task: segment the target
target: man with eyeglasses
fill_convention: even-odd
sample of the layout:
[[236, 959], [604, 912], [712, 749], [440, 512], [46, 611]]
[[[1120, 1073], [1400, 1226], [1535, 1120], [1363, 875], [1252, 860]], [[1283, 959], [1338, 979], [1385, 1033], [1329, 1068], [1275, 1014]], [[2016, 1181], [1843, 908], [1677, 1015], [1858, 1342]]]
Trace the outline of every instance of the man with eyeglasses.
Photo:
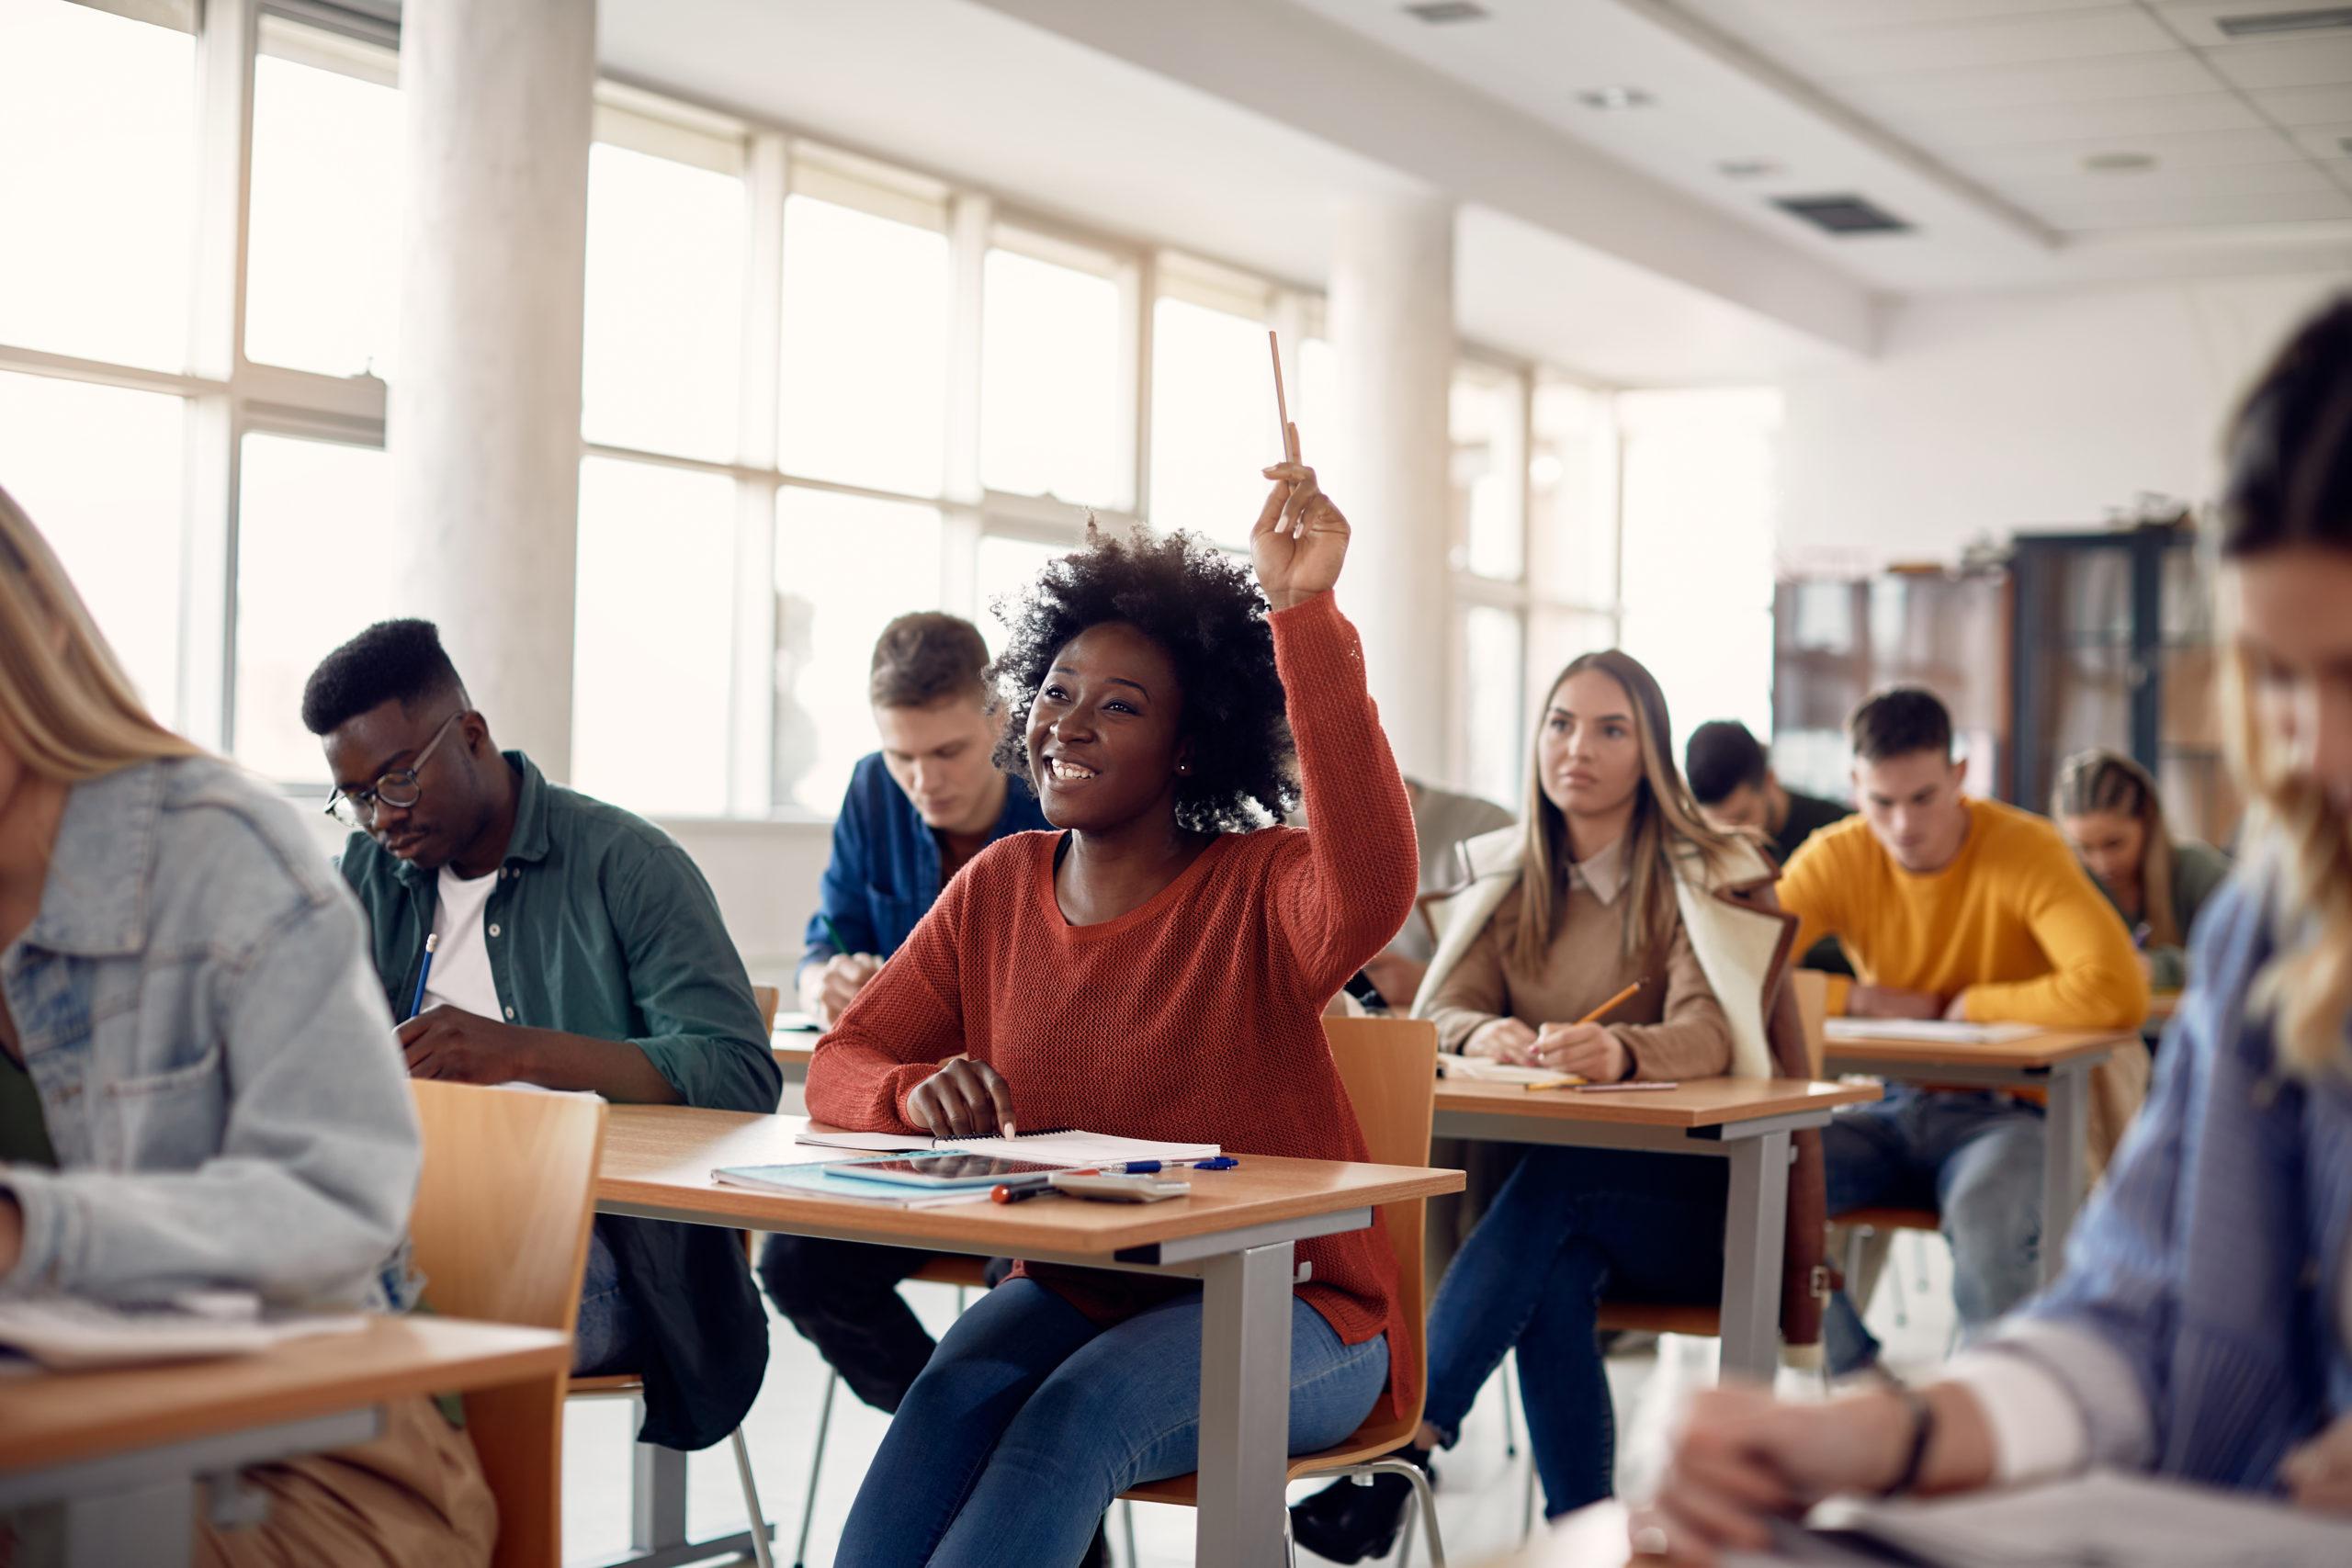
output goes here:
[[[747, 974], [707, 885], [683, 849], [650, 822], [548, 782], [522, 751], [498, 750], [430, 622], [395, 619], [371, 626], [322, 660], [304, 689], [302, 721], [322, 741], [335, 786], [327, 808], [354, 830], [339, 865], [370, 921], [372, 953], [412, 1077], [597, 1092], [608, 1099], [773, 1113], [783, 1088]], [[675, 1449], [705, 1448], [733, 1431], [759, 1389], [767, 1357], [765, 1322], [733, 1232], [600, 1216], [593, 1231], [575, 1339], [575, 1373], [641, 1372], [647, 1382], [643, 1440]]]

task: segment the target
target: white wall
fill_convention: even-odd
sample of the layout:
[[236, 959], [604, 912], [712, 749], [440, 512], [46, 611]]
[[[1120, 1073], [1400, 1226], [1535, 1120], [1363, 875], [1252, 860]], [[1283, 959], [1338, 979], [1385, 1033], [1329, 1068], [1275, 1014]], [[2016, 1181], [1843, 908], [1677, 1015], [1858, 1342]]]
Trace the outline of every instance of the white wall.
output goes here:
[[1790, 377], [1781, 453], [1781, 558], [1784, 568], [1809, 572], [1869, 570], [1890, 559], [1950, 559], [1975, 536], [2005, 536], [2020, 527], [2092, 524], [2144, 491], [2201, 500], [2215, 476], [2220, 427], [2236, 396], [2296, 321], [2331, 293], [2352, 287], [2352, 272], [2222, 278], [2165, 284], [1929, 300], [1887, 306], [1875, 358]]

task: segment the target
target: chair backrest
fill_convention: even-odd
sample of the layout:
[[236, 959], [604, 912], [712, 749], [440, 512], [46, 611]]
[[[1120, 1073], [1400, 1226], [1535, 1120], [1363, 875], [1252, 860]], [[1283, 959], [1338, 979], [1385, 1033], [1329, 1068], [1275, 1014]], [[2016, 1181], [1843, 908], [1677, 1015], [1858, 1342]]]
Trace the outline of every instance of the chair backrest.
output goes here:
[[1816, 1080], [1825, 1077], [1827, 1001], [1830, 976], [1824, 971], [1798, 968], [1789, 972], [1788, 981], [1798, 1006], [1803, 1027], [1809, 1076]]
[[773, 1035], [781, 1003], [782, 994], [780, 987], [755, 984], [752, 988], [755, 1003], [761, 1012], [763, 1028], [769, 1035]]
[[[594, 1097], [536, 1093], [415, 1080], [411, 1085], [423, 1129], [424, 1162], [411, 1224], [414, 1261], [425, 1278], [425, 1301], [435, 1311], [451, 1315], [574, 1332], [607, 1107]], [[493, 1568], [534, 1568], [561, 1561], [561, 1381], [551, 1378], [542, 1384], [487, 1390], [466, 1397], [468, 1429], [499, 1506], [500, 1532]]]
[[[1437, 1034], [1435, 1023], [1422, 1020], [1364, 1017], [1324, 1019], [1324, 1027], [1338, 1070], [1366, 1141], [1368, 1158], [1374, 1163], [1420, 1167], [1429, 1164], [1436, 1077]], [[1406, 1310], [1416, 1366], [1426, 1368], [1426, 1284], [1424, 1266], [1425, 1200], [1384, 1204], [1381, 1211], [1399, 1275], [1399, 1298]], [[1418, 1426], [1426, 1377], [1410, 1393], [1410, 1424]]]

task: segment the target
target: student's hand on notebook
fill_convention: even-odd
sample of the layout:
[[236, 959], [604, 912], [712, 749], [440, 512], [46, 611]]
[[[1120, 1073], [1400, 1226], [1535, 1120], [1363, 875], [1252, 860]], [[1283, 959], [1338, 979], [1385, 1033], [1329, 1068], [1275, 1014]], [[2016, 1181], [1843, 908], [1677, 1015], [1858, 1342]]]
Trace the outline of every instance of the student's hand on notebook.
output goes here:
[[1894, 1482], [1907, 1455], [1912, 1416], [1903, 1402], [1890, 1395], [1870, 1395], [1826, 1404], [1780, 1404], [1764, 1389], [1730, 1386], [1695, 1393], [1688, 1404], [1656, 1495], [1630, 1517], [1630, 1542], [1638, 1556], [1690, 1564], [1713, 1564], [1723, 1551], [1764, 1551], [1770, 1546], [1769, 1518], [1798, 1517], [1815, 1499], [1837, 1492], [1878, 1490]]
[[907, 1108], [915, 1123], [936, 1136], [965, 1137], [998, 1134], [1010, 1137], [1017, 1134], [1009, 1085], [989, 1065], [967, 1056], [951, 1057], [910, 1094]]
[[1599, 1023], [1547, 1023], [1538, 1033], [1532, 1051], [1537, 1066], [1579, 1076], [1592, 1083], [1616, 1083], [1629, 1076], [1633, 1063], [1627, 1048], [1610, 1029]]
[[498, 1084], [531, 1077], [524, 1059], [523, 1030], [447, 1004], [431, 1009], [400, 1025], [397, 1032], [410, 1077], [476, 1084]]
[[2338, 1417], [2316, 1438], [2291, 1452], [2281, 1469], [2291, 1497], [2299, 1506], [2352, 1515], [2352, 1415]]
[[1503, 1017], [1492, 1020], [1473, 1032], [1464, 1042], [1461, 1052], [1464, 1055], [1496, 1060], [1521, 1066], [1538, 1066], [1533, 1053], [1538, 1032], [1516, 1018]]
[[871, 954], [835, 955], [808, 974], [803, 987], [804, 1010], [821, 1026], [830, 1028], [858, 993], [881, 971], [882, 960]]
[[1339, 576], [1350, 538], [1350, 525], [1333, 502], [1319, 491], [1314, 470], [1300, 463], [1284, 461], [1263, 469], [1264, 476], [1275, 481], [1250, 535], [1253, 561], [1261, 589], [1274, 610], [1288, 608], [1334, 586]]
[[1847, 1011], [1852, 1017], [1933, 1020], [1945, 1016], [1945, 999], [1931, 993], [1890, 987], [1857, 984], [1849, 990]]

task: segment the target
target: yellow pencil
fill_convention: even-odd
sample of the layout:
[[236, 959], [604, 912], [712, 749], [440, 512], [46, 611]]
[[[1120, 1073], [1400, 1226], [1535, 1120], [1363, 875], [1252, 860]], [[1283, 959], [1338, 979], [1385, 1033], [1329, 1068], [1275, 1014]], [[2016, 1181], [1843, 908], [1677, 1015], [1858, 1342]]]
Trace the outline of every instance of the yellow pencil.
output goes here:
[[1645, 982], [1637, 980], [1577, 1021], [1578, 1024], [1595, 1023], [1640, 991]]

